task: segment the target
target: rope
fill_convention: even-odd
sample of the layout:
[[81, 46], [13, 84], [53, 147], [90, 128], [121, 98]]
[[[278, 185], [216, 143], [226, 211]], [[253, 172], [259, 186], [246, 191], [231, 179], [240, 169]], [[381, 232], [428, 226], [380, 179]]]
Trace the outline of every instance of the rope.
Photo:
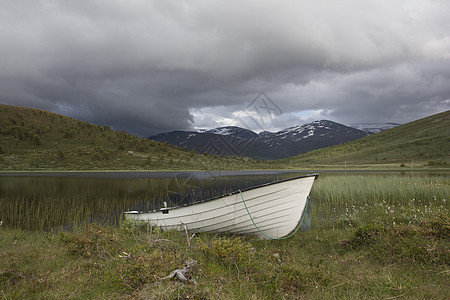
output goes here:
[[249, 211], [243, 196], [241, 190], [239, 190], [243, 203], [250, 218], [253, 224], [258, 231], [266, 237], [273, 240], [282, 240], [287, 239], [291, 237], [298, 231], [302, 224], [307, 210], [309, 199], [309, 195], [307, 198], [306, 205], [305, 203], [305, 208], [302, 215], [301, 219], [298, 225], [292, 233], [287, 236], [286, 236], [279, 238], [271, 237], [267, 235], [262, 231], [259, 228], [254, 221]]

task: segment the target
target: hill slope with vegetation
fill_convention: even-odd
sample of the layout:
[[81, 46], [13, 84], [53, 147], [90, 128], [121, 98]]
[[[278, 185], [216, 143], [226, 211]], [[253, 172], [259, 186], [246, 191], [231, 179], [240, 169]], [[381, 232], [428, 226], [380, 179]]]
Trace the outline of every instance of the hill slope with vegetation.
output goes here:
[[387, 130], [367, 137], [343, 144], [317, 150], [290, 158], [271, 162], [254, 161], [248, 158], [226, 158], [211, 154], [201, 154], [155, 141], [129, 134], [124, 131], [111, 130], [108, 126], [95, 125], [57, 114], [42, 110], [24, 107], [0, 105], [0, 171], [53, 170], [226, 170], [278, 168], [333, 167], [359, 167], [367, 165], [418, 167], [422, 166], [437, 167], [449, 167], [450, 161], [450, 110]]
[[106, 126], [98, 126], [61, 115], [42, 110], [30, 108], [4, 105], [0, 105], [0, 170], [5, 171], [40, 170], [149, 170], [182, 169], [202, 170], [207, 169], [236, 169], [261, 167], [263, 163], [254, 161], [244, 158], [224, 158], [213, 155], [203, 155], [191, 152], [162, 143], [131, 135], [124, 131], [115, 131]]
[[384, 164], [384, 165], [393, 164], [400, 167], [423, 166], [427, 166], [448, 167], [450, 162], [450, 111], [446, 111], [441, 113], [434, 115], [387, 130], [376, 134], [343, 144], [317, 150], [290, 158], [277, 161], [282, 165], [288, 165], [294, 167], [305, 166], [336, 165], [345, 165]]

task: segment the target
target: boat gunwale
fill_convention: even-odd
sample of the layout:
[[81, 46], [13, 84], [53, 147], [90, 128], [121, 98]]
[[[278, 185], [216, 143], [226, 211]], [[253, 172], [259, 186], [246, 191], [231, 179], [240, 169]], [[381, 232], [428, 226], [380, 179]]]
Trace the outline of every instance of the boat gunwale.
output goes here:
[[[163, 210], [167, 211], [184, 207], [186, 207], [207, 202], [234, 195], [243, 192], [271, 185], [289, 181], [299, 179], [311, 177], [315, 177], [314, 181], [319, 177], [319, 173], [311, 173], [313, 174], [308, 174], [279, 180], [258, 185], [242, 189], [225, 194], [202, 200], [187, 204], [171, 207], [166, 208]], [[132, 211], [125, 212], [123, 213], [133, 215], [138, 214], [153, 213], [162, 212], [161, 207], [160, 209], [148, 211]]]

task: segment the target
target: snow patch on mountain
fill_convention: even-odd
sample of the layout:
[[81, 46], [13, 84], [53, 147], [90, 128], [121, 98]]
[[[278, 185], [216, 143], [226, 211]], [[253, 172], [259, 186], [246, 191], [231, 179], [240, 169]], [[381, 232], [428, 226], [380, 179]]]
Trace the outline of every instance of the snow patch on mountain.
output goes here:
[[354, 140], [368, 135], [368, 132], [363, 131], [334, 122], [326, 120], [320, 120], [307, 124], [290, 127], [274, 133], [266, 131], [258, 134], [250, 130], [234, 126], [229, 126], [206, 130], [201, 130], [186, 132], [174, 132], [161, 134], [149, 138], [162, 142], [165, 141], [170, 144], [178, 146], [183, 145], [189, 150], [194, 150], [200, 153], [205, 152], [205, 145], [213, 144], [222, 155], [237, 155], [251, 157], [255, 159], [272, 159], [285, 158], [318, 149]]
[[[334, 130], [339, 132], [341, 128], [336, 125], [344, 126], [342, 125], [331, 121], [325, 120], [321, 120], [319, 121], [315, 121], [308, 124], [301, 125], [287, 128], [278, 132], [272, 135], [282, 139], [291, 139], [296, 142], [315, 136], [323, 136], [330, 135]], [[267, 137], [271, 135], [266, 135]]]
[[356, 124], [352, 124], [351, 127], [364, 131], [370, 134], [373, 134], [378, 133], [382, 131], [390, 129], [400, 125], [402, 124], [394, 123], [358, 123]]
[[221, 127], [208, 130], [205, 130], [204, 133], [219, 134], [217, 135], [233, 136], [239, 138], [246, 139], [250, 139], [254, 138], [258, 136], [258, 134], [250, 130], [235, 126], [224, 126], [226, 127]]

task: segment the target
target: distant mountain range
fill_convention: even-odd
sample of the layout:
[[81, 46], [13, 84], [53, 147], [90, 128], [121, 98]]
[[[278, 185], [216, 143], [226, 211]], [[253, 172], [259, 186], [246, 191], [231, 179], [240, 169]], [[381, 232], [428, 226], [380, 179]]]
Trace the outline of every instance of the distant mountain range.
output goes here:
[[228, 135], [233, 136], [237, 138], [247, 139], [251, 139], [255, 138], [259, 135], [258, 134], [250, 130], [235, 126], [226, 126], [208, 130], [199, 130], [196, 132], [202, 133], [206, 133], [222, 135]]
[[[374, 165], [384, 165], [391, 169], [394, 164], [410, 171], [417, 167], [434, 168], [450, 168], [450, 140], [449, 136], [450, 120], [450, 111], [446, 111], [374, 134], [372, 134], [329, 121], [324, 120], [285, 129], [275, 133], [267, 132], [256, 133], [239, 127], [225, 127], [207, 130], [161, 134], [175, 142], [179, 139], [181, 146], [188, 148], [193, 141], [197, 152], [234, 156], [249, 156], [259, 159], [273, 159], [277, 157], [289, 157], [272, 163], [249, 160], [240, 157], [222, 159], [209, 155], [199, 155], [183, 151], [151, 140], [138, 138], [123, 131], [115, 131], [106, 126], [99, 126], [42, 110], [32, 108], [4, 105], [0, 104], [0, 171], [49, 170], [228, 170], [280, 168], [303, 168], [334, 166], [360, 166], [364, 168]], [[334, 143], [342, 144], [311, 151]], [[289, 158], [290, 153], [301, 153], [305, 153]], [[343, 143], [346, 138], [354, 138], [351, 142]], [[361, 136], [368, 135], [362, 138], [355, 137], [354, 132]]]
[[230, 156], [239, 156], [250, 157], [254, 159], [271, 160], [282, 158], [286, 158], [318, 149], [343, 143], [367, 136], [369, 132], [327, 120], [320, 120], [303, 125], [287, 128], [275, 133], [265, 131], [258, 134], [250, 130], [234, 126], [221, 127], [209, 130], [187, 131], [175, 131], [164, 133], [148, 137], [150, 139], [180, 147], [184, 147], [188, 150], [194, 150], [199, 153], [205, 153]]
[[357, 129], [362, 130], [370, 134], [373, 134], [378, 133], [385, 130], [393, 128], [402, 124], [394, 123], [357, 123], [350, 126]]
[[425, 166], [431, 168], [450, 168], [450, 109], [443, 112], [395, 127], [342, 145], [326, 148], [278, 161], [281, 165], [287, 164], [301, 168], [301, 166], [340, 165], [344, 167], [351, 165], [391, 164], [395, 164], [403, 168], [403, 170], [413, 170], [417, 166]]

